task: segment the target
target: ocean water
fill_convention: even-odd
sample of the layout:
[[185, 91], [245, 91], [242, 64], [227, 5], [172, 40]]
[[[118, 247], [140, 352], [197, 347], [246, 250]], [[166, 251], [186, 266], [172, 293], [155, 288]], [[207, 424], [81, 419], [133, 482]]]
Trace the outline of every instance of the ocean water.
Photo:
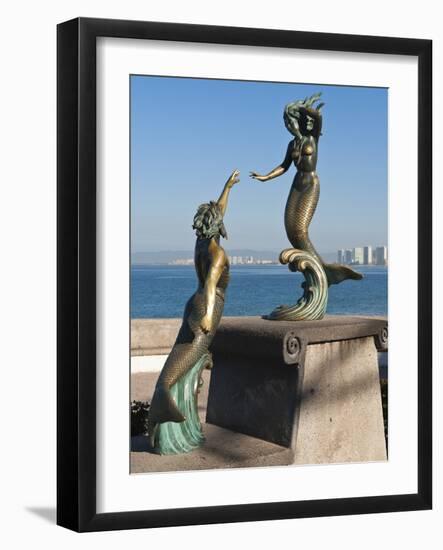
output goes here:
[[[224, 315], [229, 316], [263, 315], [269, 313], [279, 304], [294, 304], [302, 294], [301, 284], [304, 279], [301, 274], [289, 272], [287, 266], [277, 265], [246, 265], [244, 266], [231, 266], [231, 276], [225, 299]], [[197, 281], [194, 266], [170, 266], [138, 265], [131, 268], [131, 318], [167, 318], [182, 317], [184, 307], [188, 298], [196, 291]], [[332, 285], [329, 290], [328, 314], [373, 315], [387, 315], [387, 283], [388, 271], [386, 267], [378, 266], [363, 266], [354, 268], [363, 274], [364, 278], [359, 281], [345, 281], [338, 285]]]

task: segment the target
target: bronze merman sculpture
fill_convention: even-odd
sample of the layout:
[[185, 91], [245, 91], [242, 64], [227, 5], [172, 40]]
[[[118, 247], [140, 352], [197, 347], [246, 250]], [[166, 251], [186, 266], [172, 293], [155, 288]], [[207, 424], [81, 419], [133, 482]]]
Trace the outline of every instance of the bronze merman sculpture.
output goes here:
[[226, 211], [230, 190], [239, 180], [239, 173], [236, 169], [228, 179], [218, 201], [200, 205], [194, 218], [193, 227], [197, 236], [195, 247], [194, 263], [198, 280], [198, 288], [186, 304], [182, 324], [175, 343], [159, 376], [149, 410], [148, 433], [152, 449], [159, 454], [176, 454], [190, 451], [201, 445], [204, 439], [197, 409], [197, 394], [203, 368], [211, 366], [211, 356], [208, 350], [222, 316], [225, 292], [229, 279], [229, 262], [224, 250], [220, 245], [220, 236], [227, 238], [223, 218]]
[[294, 248], [283, 250], [280, 255], [280, 263], [288, 264], [290, 271], [301, 271], [306, 279], [302, 285], [304, 291], [302, 296], [294, 306], [278, 306], [267, 318], [277, 320], [307, 320], [322, 319], [326, 310], [329, 285], [339, 283], [347, 279], [361, 279], [363, 276], [345, 265], [324, 263], [309, 238], [308, 230], [319, 199], [320, 185], [319, 178], [316, 171], [319, 139], [321, 134], [322, 124], [321, 110], [323, 103], [314, 106], [322, 94], [318, 93], [304, 100], [300, 100], [286, 105], [284, 112], [284, 122], [287, 129], [294, 137], [288, 145], [285, 157], [282, 163], [265, 176], [251, 171], [250, 176], [255, 179], [264, 182], [284, 174], [293, 162], [297, 170], [287, 201], [284, 218], [287, 237]]

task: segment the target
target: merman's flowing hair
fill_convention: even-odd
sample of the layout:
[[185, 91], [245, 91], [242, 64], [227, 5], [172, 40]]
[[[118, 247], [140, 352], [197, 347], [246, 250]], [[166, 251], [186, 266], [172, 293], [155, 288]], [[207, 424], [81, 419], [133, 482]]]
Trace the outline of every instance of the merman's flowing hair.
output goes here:
[[210, 201], [209, 203], [205, 203], [200, 205], [194, 218], [192, 227], [196, 232], [197, 237], [201, 239], [209, 239], [220, 235], [227, 240], [227, 235], [223, 220], [223, 215], [221, 210], [216, 202]]

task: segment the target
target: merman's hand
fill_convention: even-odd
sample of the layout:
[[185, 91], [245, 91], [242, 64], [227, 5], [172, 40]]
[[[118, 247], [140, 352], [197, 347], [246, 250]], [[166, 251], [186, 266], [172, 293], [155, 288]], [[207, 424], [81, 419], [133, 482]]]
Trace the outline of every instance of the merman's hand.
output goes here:
[[210, 332], [212, 328], [212, 323], [210, 318], [208, 315], [204, 315], [200, 323], [200, 327], [205, 334]]
[[228, 179], [227, 183], [228, 187], [231, 187], [240, 181], [239, 174], [240, 176], [240, 174], [239, 170], [235, 169], [232, 173]]
[[249, 174], [252, 179], [256, 179], [256, 180], [264, 182], [268, 180], [268, 177], [263, 175], [261, 175], [253, 171], [251, 171], [250, 174]]

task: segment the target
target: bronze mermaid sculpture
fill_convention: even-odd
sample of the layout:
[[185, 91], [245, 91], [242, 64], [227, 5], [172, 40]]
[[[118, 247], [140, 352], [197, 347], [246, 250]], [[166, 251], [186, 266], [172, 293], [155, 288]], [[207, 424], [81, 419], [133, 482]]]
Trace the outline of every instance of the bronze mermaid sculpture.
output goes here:
[[211, 356], [208, 350], [222, 317], [225, 293], [229, 279], [229, 262], [224, 250], [220, 245], [220, 237], [227, 238], [223, 218], [227, 207], [230, 190], [239, 180], [239, 173], [236, 169], [228, 179], [218, 200], [200, 205], [194, 218], [193, 225], [197, 237], [195, 247], [194, 260], [198, 283], [197, 289], [186, 304], [181, 327], [174, 345], [159, 376], [149, 410], [148, 433], [152, 450], [160, 454], [176, 454], [190, 451], [201, 445], [204, 439], [197, 409], [197, 395], [203, 369], [211, 366]]
[[294, 306], [278, 306], [267, 318], [278, 320], [305, 320], [322, 319], [326, 310], [329, 286], [350, 279], [358, 280], [362, 278], [361, 274], [346, 266], [334, 263], [330, 264], [323, 261], [310, 240], [308, 232], [319, 199], [320, 181], [316, 171], [319, 139], [321, 135], [323, 103], [315, 104], [320, 98], [321, 94], [317, 93], [308, 98], [290, 103], [284, 108], [284, 122], [287, 129], [295, 138], [289, 142], [284, 161], [265, 176], [254, 172], [249, 173], [252, 178], [264, 182], [284, 174], [293, 163], [297, 170], [288, 196], [284, 218], [286, 233], [293, 248], [283, 250], [280, 255], [280, 262], [288, 265], [292, 271], [301, 271], [306, 279], [302, 285], [304, 291], [303, 295]]

